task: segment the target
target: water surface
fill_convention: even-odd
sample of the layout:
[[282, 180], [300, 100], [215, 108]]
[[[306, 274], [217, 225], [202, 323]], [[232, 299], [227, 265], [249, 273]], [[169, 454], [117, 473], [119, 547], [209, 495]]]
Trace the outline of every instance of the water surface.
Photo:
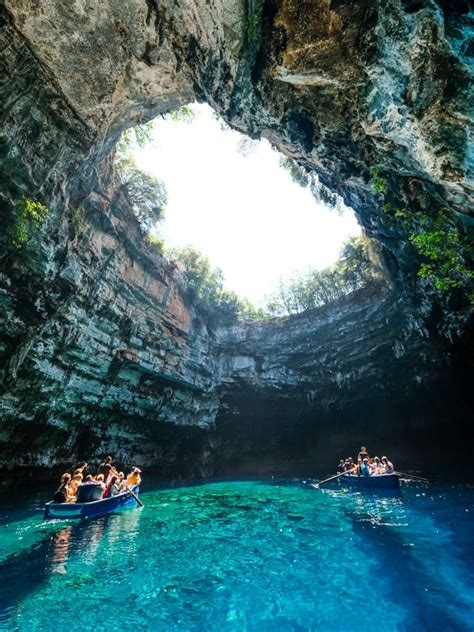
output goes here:
[[151, 491], [141, 495], [146, 508], [126, 511], [87, 523], [43, 522], [39, 508], [45, 498], [35, 494], [7, 502], [2, 492], [0, 519], [0, 629], [5, 630], [149, 630], [246, 630], [251, 631], [342, 630], [356, 629], [360, 622], [383, 627], [384, 631], [474, 631], [474, 488], [406, 485], [402, 495], [364, 495], [341, 489], [315, 490], [302, 480], [276, 482], [229, 482]]

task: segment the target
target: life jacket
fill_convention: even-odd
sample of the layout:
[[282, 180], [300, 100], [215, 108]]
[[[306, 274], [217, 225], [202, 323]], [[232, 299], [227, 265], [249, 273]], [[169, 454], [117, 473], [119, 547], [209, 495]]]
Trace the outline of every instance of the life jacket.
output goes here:
[[128, 486], [132, 487], [136, 485], [137, 485], [139, 478], [139, 473], [131, 473], [127, 478], [126, 482]]

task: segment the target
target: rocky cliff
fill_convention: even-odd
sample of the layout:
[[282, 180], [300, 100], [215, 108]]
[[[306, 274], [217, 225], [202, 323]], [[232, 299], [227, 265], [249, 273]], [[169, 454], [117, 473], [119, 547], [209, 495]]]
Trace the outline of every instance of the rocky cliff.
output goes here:
[[[6, 467], [44, 465], [113, 450], [117, 456], [160, 467], [168, 475], [193, 475], [261, 469], [257, 461], [294, 463], [321, 453], [321, 440], [336, 435], [334, 449], [347, 445], [355, 424], [364, 433], [364, 420], [386, 419], [375, 432], [373, 420], [365, 430], [371, 437], [413, 439], [417, 431], [414, 417], [424, 428], [446, 429], [450, 407], [459, 433], [469, 405], [463, 379], [470, 365], [468, 310], [456, 296], [448, 307], [436, 305], [416, 282], [418, 258], [403, 226], [388, 220], [382, 207], [407, 208], [419, 216], [440, 208], [466, 239], [472, 238], [472, 169], [469, 98], [473, 22], [470, 3], [427, 0], [337, 2], [333, 0], [219, 0], [180, 3], [153, 0], [50, 2], [5, 1], [0, 4], [1, 121], [0, 153], [1, 175], [0, 206], [5, 229], [2, 239], [0, 290], [1, 426], [1, 463]], [[261, 135], [311, 170], [352, 205], [367, 233], [376, 239], [395, 290], [362, 295], [305, 316], [227, 331], [213, 331], [188, 302], [175, 269], [144, 242], [127, 200], [115, 184], [110, 153], [121, 130], [194, 99], [207, 100], [233, 126], [252, 135]], [[20, 250], [12, 246], [11, 229], [22, 196], [41, 201], [49, 211], [46, 219]], [[375, 172], [383, 187], [373, 185]]]

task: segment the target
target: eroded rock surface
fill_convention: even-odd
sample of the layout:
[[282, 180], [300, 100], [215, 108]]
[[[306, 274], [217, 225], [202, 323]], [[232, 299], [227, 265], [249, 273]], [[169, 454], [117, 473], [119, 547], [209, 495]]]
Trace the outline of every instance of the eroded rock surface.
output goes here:
[[[466, 310], [448, 315], [450, 340], [437, 335], [447, 313], [435, 310], [415, 285], [417, 258], [405, 235], [386, 220], [370, 174], [374, 167], [385, 174], [385, 200], [421, 213], [433, 207], [444, 209], [469, 239], [472, 235], [472, 124], [470, 103], [473, 21], [470, 2], [400, 0], [356, 2], [274, 0], [187, 2], [132, 0], [117, 3], [92, 0], [40, 2], [7, 0], [0, 5], [1, 121], [1, 211], [7, 225], [22, 194], [47, 204], [50, 214], [38, 234], [18, 253], [4, 239], [0, 283], [1, 457], [2, 465], [45, 465], [113, 450], [117, 456], [160, 467], [168, 475], [203, 475], [218, 471], [259, 470], [258, 457], [273, 469], [278, 459], [291, 463], [321, 453], [320, 439], [335, 429], [342, 445], [369, 408], [371, 418], [386, 417], [397, 431], [381, 429], [379, 435], [413, 440], [423, 406], [428, 410], [421, 428], [448, 428], [451, 403], [456, 428], [464, 428], [463, 377], [471, 367]], [[128, 203], [115, 184], [109, 151], [124, 128], [195, 99], [208, 101], [234, 127], [265, 138], [309, 168], [353, 206], [367, 233], [377, 240], [396, 290], [390, 295], [355, 296], [345, 304], [293, 319], [217, 333], [189, 305], [175, 269], [144, 244]]]

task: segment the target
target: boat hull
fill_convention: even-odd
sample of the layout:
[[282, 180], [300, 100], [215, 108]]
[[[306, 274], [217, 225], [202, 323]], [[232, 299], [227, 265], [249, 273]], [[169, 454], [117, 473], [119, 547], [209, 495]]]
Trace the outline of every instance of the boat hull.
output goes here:
[[348, 486], [361, 489], [398, 489], [400, 486], [399, 475], [395, 474], [391, 474], [367, 476], [362, 476], [346, 474], [339, 477], [339, 481]]
[[[86, 503], [55, 503], [52, 501], [46, 503], [44, 510], [44, 519], [57, 519], [61, 520], [66, 519], [89, 519], [103, 516], [125, 507], [139, 506], [131, 494], [126, 491], [115, 496], [108, 498]], [[136, 486], [132, 490], [137, 496], [140, 489]]]

